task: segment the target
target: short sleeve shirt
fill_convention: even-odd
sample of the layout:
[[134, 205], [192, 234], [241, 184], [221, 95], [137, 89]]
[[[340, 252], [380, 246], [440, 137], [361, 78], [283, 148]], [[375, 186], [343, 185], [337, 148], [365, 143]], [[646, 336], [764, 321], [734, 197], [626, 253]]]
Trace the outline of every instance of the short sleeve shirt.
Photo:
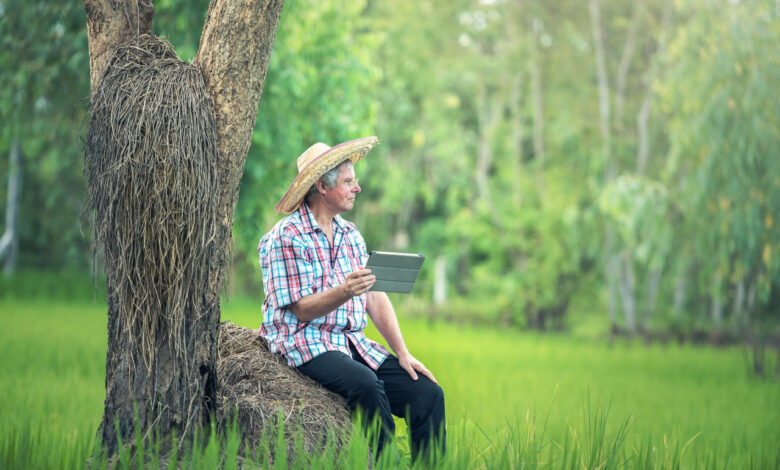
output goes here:
[[350, 356], [349, 342], [369, 366], [376, 370], [390, 354], [385, 347], [367, 338], [363, 331], [367, 324], [366, 311], [367, 293], [354, 297], [326, 315], [310, 321], [300, 321], [293, 313], [290, 305], [307, 296], [329, 290], [344, 282], [347, 274], [360, 268], [367, 259], [366, 244], [355, 225], [337, 216], [333, 220], [333, 246], [321, 229], [307, 205], [303, 202], [297, 211], [284, 218], [260, 239], [258, 249], [259, 261], [261, 265], [265, 298], [263, 305], [263, 322], [259, 332], [267, 341], [271, 352], [283, 355], [290, 366], [297, 367], [327, 351], [339, 351]]

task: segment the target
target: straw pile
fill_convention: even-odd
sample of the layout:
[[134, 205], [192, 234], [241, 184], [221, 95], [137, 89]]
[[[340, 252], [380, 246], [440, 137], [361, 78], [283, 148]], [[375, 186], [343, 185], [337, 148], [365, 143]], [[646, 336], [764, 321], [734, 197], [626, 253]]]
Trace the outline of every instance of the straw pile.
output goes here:
[[342, 437], [348, 431], [351, 422], [345, 401], [339, 396], [325, 389], [315, 382], [297, 371], [268, 351], [266, 342], [256, 331], [225, 322], [220, 325], [218, 372], [219, 383], [218, 394], [218, 422], [225, 423], [232, 417], [237, 407], [237, 421], [246, 445], [255, 451], [264, 431], [270, 433], [271, 443], [275, 442], [277, 418], [281, 412], [284, 420], [289, 454], [293, 443], [293, 435], [298, 429], [302, 432], [306, 450], [310, 452], [322, 447], [329, 431], [334, 435]]

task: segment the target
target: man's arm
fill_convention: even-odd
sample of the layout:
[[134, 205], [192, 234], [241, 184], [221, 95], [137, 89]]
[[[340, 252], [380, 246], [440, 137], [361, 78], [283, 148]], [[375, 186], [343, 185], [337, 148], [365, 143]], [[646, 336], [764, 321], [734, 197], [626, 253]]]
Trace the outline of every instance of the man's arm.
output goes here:
[[300, 298], [296, 303], [289, 304], [295, 316], [301, 321], [310, 321], [323, 316], [333, 311], [353, 297], [358, 296], [367, 291], [374, 283], [376, 279], [369, 269], [363, 269], [347, 274], [345, 282], [329, 290], [310, 295]]
[[368, 292], [367, 308], [367, 312], [376, 327], [399, 358], [399, 363], [414, 380], [418, 380], [417, 371], [429, 378], [432, 382], [437, 383], [436, 379], [430, 371], [419, 361], [410, 354], [405, 344], [395, 312], [389, 299], [385, 292], [375, 291]]

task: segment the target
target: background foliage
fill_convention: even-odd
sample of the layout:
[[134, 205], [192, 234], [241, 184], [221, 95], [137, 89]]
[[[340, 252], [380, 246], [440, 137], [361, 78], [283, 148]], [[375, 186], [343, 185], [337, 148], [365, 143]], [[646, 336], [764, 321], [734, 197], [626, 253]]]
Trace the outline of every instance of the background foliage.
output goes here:
[[[780, 12], [774, 0], [698, 0], [517, 2], [508, 0], [396, 1], [287, 0], [283, 12], [242, 183], [234, 230], [236, 247], [230, 294], [263, 298], [254, 251], [257, 240], [280, 217], [271, 210], [295, 174], [294, 159], [314, 141], [334, 143], [366, 135], [379, 135], [383, 143], [357, 168], [364, 191], [350, 218], [358, 224], [372, 249], [419, 251], [429, 258], [413, 297], [402, 298], [406, 312], [525, 328], [577, 330], [593, 325], [599, 331], [691, 336], [699, 332], [769, 334], [776, 331], [780, 309], [780, 155], [780, 53]], [[18, 269], [76, 272], [88, 277], [90, 260], [78, 217], [84, 195], [81, 171], [83, 125], [88, 95], [88, 56], [83, 11], [79, 2], [0, 0], [0, 208], [5, 216], [11, 148], [18, 141], [23, 153]], [[157, 0], [154, 31], [171, 41], [184, 60], [195, 54], [208, 1]]]

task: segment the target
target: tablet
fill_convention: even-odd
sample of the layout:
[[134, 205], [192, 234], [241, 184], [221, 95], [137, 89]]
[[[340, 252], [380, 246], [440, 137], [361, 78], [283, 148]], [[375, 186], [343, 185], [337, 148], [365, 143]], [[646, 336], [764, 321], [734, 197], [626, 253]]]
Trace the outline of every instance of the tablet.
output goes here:
[[371, 270], [376, 277], [376, 281], [370, 290], [398, 293], [407, 293], [411, 292], [422, 264], [425, 258], [420, 254], [415, 254], [375, 251], [370, 251], [368, 260], [365, 267]]

